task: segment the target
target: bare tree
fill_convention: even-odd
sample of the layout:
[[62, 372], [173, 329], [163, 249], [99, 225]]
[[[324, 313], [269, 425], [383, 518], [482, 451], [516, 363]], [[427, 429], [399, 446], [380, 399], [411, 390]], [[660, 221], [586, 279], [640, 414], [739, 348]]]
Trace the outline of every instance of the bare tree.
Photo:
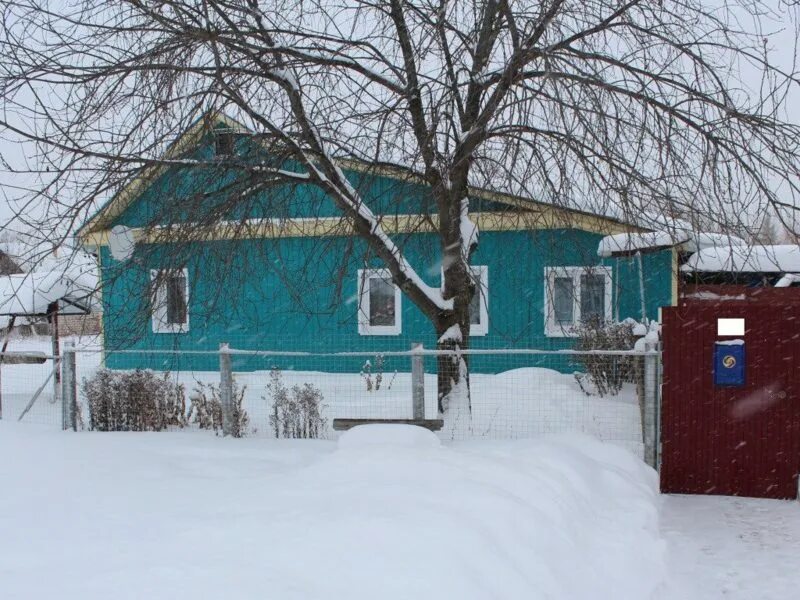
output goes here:
[[[752, 0], [713, 5], [701, 0], [477, 0], [472, 2], [388, 0], [86, 0], [61, 3], [38, 0], [4, 0], [0, 63], [5, 137], [35, 142], [40, 150], [32, 168], [44, 173], [35, 195], [58, 217], [61, 234], [137, 170], [165, 164], [197, 168], [204, 165], [174, 155], [163, 159], [165, 143], [208, 110], [224, 111], [242, 122], [267, 151], [257, 156], [227, 158], [223, 167], [239, 175], [219, 196], [225, 199], [203, 214], [204, 224], [185, 223], [181, 235], [202, 237], [203, 227], [226, 219], [279, 185], [312, 184], [332, 198], [351, 229], [388, 268], [394, 281], [429, 320], [439, 337], [439, 348], [455, 351], [439, 360], [439, 401], [441, 411], [468, 372], [460, 353], [469, 340], [469, 303], [476, 287], [468, 266], [479, 235], [468, 210], [471, 187], [487, 187], [556, 205], [599, 211], [633, 220], [644, 214], [703, 214], [705, 221], [736, 219], [762, 202], [793, 209], [797, 192], [799, 128], [781, 119], [787, 94], [798, 76], [772, 64], [766, 27], [780, 16], [766, 4]], [[382, 216], [344, 175], [348, 159], [386, 165], [427, 187], [431, 200], [429, 216], [438, 237], [443, 273], [442, 289], [430, 287], [382, 225]], [[756, 77], [743, 80], [742, 65]], [[208, 166], [222, 168], [218, 157]]]

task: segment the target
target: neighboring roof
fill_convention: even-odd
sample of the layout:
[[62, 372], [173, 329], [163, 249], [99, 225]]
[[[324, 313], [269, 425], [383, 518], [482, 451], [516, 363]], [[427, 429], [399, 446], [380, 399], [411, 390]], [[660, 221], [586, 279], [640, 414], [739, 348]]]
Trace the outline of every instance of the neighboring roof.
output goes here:
[[746, 246], [746, 242], [738, 237], [719, 233], [680, 231], [671, 232], [665, 231], [654, 231], [641, 233], [624, 233], [606, 236], [599, 242], [597, 254], [602, 257], [609, 257], [616, 254], [628, 254], [639, 251], [653, 251], [680, 245], [681, 250], [688, 252], [696, 252], [708, 248], [713, 248], [721, 246]]
[[16, 260], [8, 254], [2, 250], [0, 250], [0, 275], [8, 275], [23, 272]]
[[719, 246], [704, 249], [691, 256], [680, 270], [688, 272], [736, 272], [759, 273], [800, 273], [800, 246], [794, 245], [768, 245], [766, 246]]
[[[167, 170], [170, 165], [162, 164], [145, 168], [106, 203], [77, 230], [76, 237], [80, 240], [85, 240], [90, 234], [100, 232], [108, 228], [145, 189], [147, 185]], [[511, 194], [484, 189], [470, 188], [469, 196], [520, 208], [532, 210], [538, 209], [558, 212], [589, 218], [599, 224], [606, 224], [606, 230], [620, 230], [620, 226], [635, 231], [648, 231], [648, 226], [631, 223], [621, 219], [574, 208], [562, 207]], [[164, 155], [164, 159], [175, 158], [188, 149], [198, 144], [204, 135], [208, 133], [210, 127], [222, 127], [239, 131], [249, 131], [246, 127], [230, 117], [221, 113], [210, 113], [200, 118], [193, 124], [175, 141], [170, 145]], [[338, 159], [339, 164], [347, 170], [389, 177], [416, 180], [424, 184], [423, 176], [399, 165], [371, 163], [354, 159]]]
[[51, 304], [57, 303], [59, 314], [84, 314], [90, 311], [93, 303], [93, 296], [98, 284], [98, 280], [95, 262], [82, 252], [65, 258], [48, 261], [41, 269], [31, 272], [0, 277], [0, 315], [12, 315], [23, 316], [46, 315]]
[[800, 284], [800, 275], [791, 273], [783, 275], [775, 284], [774, 287], [778, 288], [791, 287], [795, 284]]

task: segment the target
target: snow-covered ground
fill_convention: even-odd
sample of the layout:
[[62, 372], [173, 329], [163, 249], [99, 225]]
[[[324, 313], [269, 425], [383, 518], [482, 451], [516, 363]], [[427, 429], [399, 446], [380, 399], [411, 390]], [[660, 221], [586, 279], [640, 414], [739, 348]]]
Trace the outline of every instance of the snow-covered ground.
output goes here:
[[629, 452], [581, 435], [503, 442], [482, 440], [442, 445], [437, 437], [422, 429], [373, 426], [344, 434], [338, 442], [218, 438], [197, 432], [144, 433], [74, 433], [1, 422], [0, 433], [0, 596], [5, 600], [179, 599], [452, 598], [638, 600], [651, 597], [665, 579], [665, 546], [658, 533], [656, 475]]
[[[585, 433], [626, 448], [638, 455], [643, 456], [641, 418], [635, 387], [629, 384], [617, 395], [608, 397], [588, 396], [581, 390], [573, 375], [544, 368], [518, 368], [494, 375], [471, 374], [471, 418], [454, 419], [455, 411], [450, 411], [440, 437], [447, 441], [479, 438], [498, 439], [530, 438], [552, 433]], [[282, 381], [288, 387], [310, 383], [319, 388], [323, 395], [323, 415], [328, 421], [327, 438], [335, 440], [336, 434], [330, 428], [333, 418], [412, 418], [411, 374], [387, 372], [380, 390], [369, 391], [360, 373], [336, 373], [285, 370]], [[42, 365], [6, 365], [2, 371], [2, 398], [6, 418], [16, 419], [53, 368], [50, 361]], [[269, 416], [272, 404], [267, 388], [270, 378], [269, 371], [235, 372], [236, 383], [246, 387], [244, 404], [257, 435], [270, 436]], [[53, 402], [52, 385], [48, 385], [26, 419], [28, 423], [61, 424], [61, 407]], [[77, 354], [78, 380], [90, 375], [99, 367], [101, 355], [94, 339], [79, 340], [82, 351]], [[187, 398], [191, 396], [198, 383], [219, 383], [219, 372], [184, 371], [172, 375], [185, 386]], [[49, 352], [49, 341], [44, 338], [15, 339], [9, 350]], [[426, 417], [436, 418], [436, 376], [428, 374], [425, 379]]]
[[[551, 433], [587, 433], [605, 441], [617, 443], [640, 455], [642, 451], [642, 434], [640, 412], [634, 386], [628, 384], [619, 395], [608, 397], [588, 396], [582, 391], [572, 375], [545, 368], [519, 368], [496, 374], [474, 374], [470, 375], [471, 415], [459, 415], [452, 410], [445, 414], [445, 426], [440, 434], [445, 441], [480, 438], [499, 439], [529, 438]], [[333, 418], [412, 418], [411, 374], [401, 372], [395, 376], [390, 389], [368, 392], [359, 374], [283, 371], [283, 378], [289, 387], [310, 382], [321, 389], [325, 407], [323, 414], [331, 422]], [[257, 426], [269, 429], [267, 425], [271, 404], [266, 389], [270, 372], [236, 373], [237, 383], [247, 386], [245, 406]], [[436, 375], [426, 374], [425, 381], [426, 417], [436, 419]], [[218, 373], [185, 373], [180, 376], [190, 390], [194, 380], [218, 381]]]
[[670, 585], [662, 598], [672, 600], [780, 600], [799, 597], [800, 591], [800, 502], [712, 496], [664, 496], [662, 502], [661, 528], [669, 546]]
[[320, 598], [513, 598], [590, 600], [776, 600], [795, 597], [800, 585], [800, 503], [725, 497], [657, 496], [654, 473], [627, 451], [578, 435], [511, 441], [478, 440], [445, 444], [425, 430], [373, 426], [348, 432], [337, 441], [224, 439], [193, 431], [161, 433], [73, 433], [3, 421], [0, 428], [0, 595], [4, 600], [91, 599]]

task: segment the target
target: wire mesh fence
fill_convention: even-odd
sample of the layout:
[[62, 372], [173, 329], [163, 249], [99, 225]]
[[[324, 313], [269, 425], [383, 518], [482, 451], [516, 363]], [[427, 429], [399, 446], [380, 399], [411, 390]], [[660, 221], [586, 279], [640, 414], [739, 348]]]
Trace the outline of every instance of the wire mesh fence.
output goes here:
[[[340, 434], [333, 426], [344, 421], [413, 420], [439, 421], [437, 434], [444, 440], [529, 438], [552, 433], [585, 433], [616, 443], [644, 457], [647, 425], [655, 426], [658, 407], [658, 353], [628, 351], [470, 350], [462, 353], [469, 367], [468, 384], [464, 381], [447, 398], [450, 404], [440, 408], [437, 362], [442, 353], [432, 350], [336, 353], [238, 350], [233, 348], [224, 351], [125, 351], [104, 353], [105, 363], [125, 369], [101, 370], [97, 352], [77, 351], [75, 382], [78, 426], [88, 429], [146, 429], [195, 428], [236, 435], [275, 437], [311, 437], [334, 439]], [[153, 372], [136, 371], [141, 366]], [[414, 360], [420, 367], [414, 374]]]
[[[5, 352], [0, 357], [0, 419], [11, 421], [18, 421], [23, 423], [59, 427], [63, 427], [63, 408], [61, 400], [61, 372], [60, 357], [54, 356], [51, 337], [33, 335], [13, 339]], [[98, 340], [95, 336], [85, 337], [74, 336], [65, 338], [62, 344], [74, 346], [82, 350], [82, 359], [77, 376], [88, 376], [95, 372], [100, 363]]]

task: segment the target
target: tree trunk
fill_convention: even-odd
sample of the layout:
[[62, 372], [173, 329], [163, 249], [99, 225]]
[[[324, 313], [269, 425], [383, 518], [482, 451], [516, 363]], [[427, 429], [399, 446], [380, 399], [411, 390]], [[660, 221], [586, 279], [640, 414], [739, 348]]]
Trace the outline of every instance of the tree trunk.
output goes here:
[[460, 352], [468, 348], [468, 343], [462, 340], [468, 340], [469, 320], [466, 320], [466, 330], [456, 324], [441, 334], [437, 343], [437, 349], [449, 352], [437, 357], [438, 410], [441, 417], [446, 417], [443, 434], [450, 439], [455, 439], [468, 436], [472, 431], [472, 421], [471, 400], [469, 384], [468, 357]]
[[470, 323], [469, 306], [475, 287], [466, 265], [462, 260], [449, 266], [444, 272], [445, 288], [445, 298], [449, 288], [457, 292], [453, 295], [454, 307], [452, 311], [441, 315], [436, 325], [437, 335], [437, 350], [447, 351], [449, 353], [437, 356], [437, 393], [439, 414], [444, 414], [448, 409], [457, 404], [468, 411], [471, 410], [469, 390], [468, 357], [460, 352], [468, 348]]
[[466, 394], [467, 406], [471, 409], [469, 390], [468, 356], [459, 353], [468, 348], [468, 343], [453, 339], [444, 339], [440, 337], [437, 343], [437, 350], [448, 351], [448, 354], [437, 356], [437, 386], [438, 408], [439, 413], [443, 414], [452, 401], [458, 401], [462, 394]]

